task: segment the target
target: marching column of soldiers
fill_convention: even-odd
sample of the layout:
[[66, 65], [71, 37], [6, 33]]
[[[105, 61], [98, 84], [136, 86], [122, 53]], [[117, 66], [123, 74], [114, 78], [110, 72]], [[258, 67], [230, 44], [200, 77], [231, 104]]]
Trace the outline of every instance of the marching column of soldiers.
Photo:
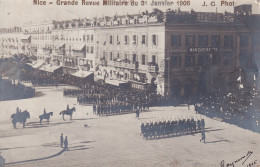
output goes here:
[[163, 105], [167, 105], [166, 100], [163, 96], [158, 95], [151, 91], [143, 92], [122, 88], [110, 85], [97, 82], [86, 82], [82, 87], [82, 89], [68, 89], [64, 90], [64, 96], [70, 97], [77, 96], [77, 101], [79, 105], [92, 104], [93, 106], [93, 113], [99, 115], [109, 115], [126, 113], [130, 112], [134, 112], [137, 110], [141, 111], [149, 110], [150, 106]]
[[185, 119], [175, 120], [169, 121], [171, 120], [166, 121], [162, 121], [146, 123], [142, 123], [141, 126], [141, 133], [143, 136], [143, 138], [148, 139], [164, 137], [170, 137], [183, 135], [201, 132], [202, 131], [204, 131], [205, 127], [205, 123], [204, 119], [201, 119], [196, 121], [192, 118], [193, 119]]
[[93, 113], [100, 116], [101, 115], [108, 115], [121, 114], [133, 112], [137, 110], [142, 111], [149, 110], [149, 106], [147, 107], [142, 103], [135, 103], [135, 104], [123, 102], [109, 102], [105, 103], [98, 103], [93, 104]]
[[68, 97], [76, 97], [81, 94], [82, 94], [82, 91], [79, 89], [65, 89], [63, 92], [63, 96]]

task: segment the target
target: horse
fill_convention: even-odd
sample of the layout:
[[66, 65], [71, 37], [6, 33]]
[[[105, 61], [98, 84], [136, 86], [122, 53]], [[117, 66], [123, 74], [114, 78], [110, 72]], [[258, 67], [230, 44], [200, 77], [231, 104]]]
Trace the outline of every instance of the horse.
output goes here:
[[42, 120], [45, 119], [47, 119], [47, 123], [49, 123], [50, 116], [53, 116], [53, 112], [48, 112], [50, 113], [43, 114], [39, 116], [40, 120], [40, 124], [42, 124]]
[[70, 120], [72, 120], [72, 116], [73, 112], [77, 112], [76, 111], [75, 107], [72, 108], [68, 110], [64, 110], [60, 112], [60, 116], [61, 114], [63, 119], [65, 122], [64, 115], [70, 115]]
[[11, 115], [12, 123], [13, 123], [13, 127], [16, 128], [16, 123], [18, 122], [23, 124], [23, 128], [25, 127], [25, 123], [28, 117], [29, 120], [30, 118], [30, 114], [26, 109], [25, 111], [17, 113]]

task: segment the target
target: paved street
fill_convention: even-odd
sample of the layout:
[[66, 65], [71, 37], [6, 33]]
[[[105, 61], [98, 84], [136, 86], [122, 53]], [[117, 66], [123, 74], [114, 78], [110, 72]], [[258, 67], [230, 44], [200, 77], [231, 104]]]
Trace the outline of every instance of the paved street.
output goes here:
[[[81, 106], [76, 104], [76, 98], [63, 98], [63, 87], [36, 87], [36, 97], [29, 99], [10, 101], [0, 101], [0, 153], [6, 158], [7, 167], [31, 167], [42, 166], [55, 167], [59, 166], [66, 167], [77, 166], [88, 167], [121, 167], [125, 166], [150, 167], [211, 167], [220, 166], [221, 161], [224, 160], [226, 164], [242, 159], [235, 164], [235, 166], [247, 166], [249, 163], [256, 162], [255, 166], [260, 165], [260, 134], [249, 131], [214, 119], [204, 118], [206, 123], [206, 144], [200, 143], [201, 135], [200, 133], [169, 138], [163, 138], [156, 140], [145, 140], [140, 134], [140, 126], [142, 122], [147, 122], [160, 119], [183, 118], [199, 118], [204, 117], [194, 113], [193, 107], [189, 111], [187, 106], [173, 107], [154, 107], [150, 109], [150, 112], [140, 113], [140, 120], [136, 119], [134, 113], [130, 114], [105, 117], [98, 117], [92, 114], [92, 106]], [[23, 110], [29, 110], [31, 117], [27, 122], [26, 128], [23, 129], [21, 124], [17, 124], [18, 129], [13, 129], [10, 117], [12, 113], [15, 113], [17, 106]], [[71, 107], [76, 106], [76, 111], [73, 115], [73, 119], [71, 122], [68, 116], [65, 116], [66, 121], [63, 121], [59, 112], [66, 109], [67, 103]], [[43, 112], [44, 107], [49, 112], [54, 112], [49, 124], [39, 125], [39, 117]], [[64, 136], [68, 136], [69, 147], [70, 151], [62, 152], [59, 143], [59, 139], [60, 133], [64, 133]], [[252, 151], [252, 156], [248, 155], [248, 151]], [[88, 127], [84, 127], [87, 123]]]

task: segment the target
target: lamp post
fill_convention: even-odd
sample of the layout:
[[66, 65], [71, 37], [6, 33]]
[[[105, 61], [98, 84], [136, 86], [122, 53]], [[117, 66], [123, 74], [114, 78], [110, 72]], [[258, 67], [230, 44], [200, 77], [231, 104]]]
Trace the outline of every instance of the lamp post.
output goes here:
[[167, 74], [168, 72], [167, 77], [167, 81], [168, 79], [167, 84], [168, 82], [166, 89], [167, 87], [167, 93], [168, 97], [171, 95], [170, 90], [171, 92], [170, 87], [170, 57], [167, 57], [165, 60], [165, 64], [167, 64]]
[[210, 93], [212, 93], [212, 83], [213, 85], [212, 80], [212, 53], [210, 53]]

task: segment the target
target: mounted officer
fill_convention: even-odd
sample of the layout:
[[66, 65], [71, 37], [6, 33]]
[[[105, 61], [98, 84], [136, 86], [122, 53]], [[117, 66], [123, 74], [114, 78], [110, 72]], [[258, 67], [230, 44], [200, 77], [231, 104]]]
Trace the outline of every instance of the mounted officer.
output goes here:
[[46, 109], [44, 107], [43, 115], [46, 115]]
[[20, 111], [18, 106], [16, 109], [16, 113], [19, 114], [19, 110]]
[[68, 112], [70, 108], [69, 107], [69, 103], [67, 106], [67, 110]]

